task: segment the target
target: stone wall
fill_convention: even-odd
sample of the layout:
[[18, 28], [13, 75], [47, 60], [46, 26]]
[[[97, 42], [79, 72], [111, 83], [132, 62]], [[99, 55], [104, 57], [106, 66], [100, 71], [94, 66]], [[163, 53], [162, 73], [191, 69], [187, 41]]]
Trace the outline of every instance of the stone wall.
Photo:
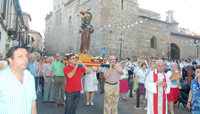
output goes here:
[[[59, 4], [60, 8], [55, 8], [51, 17], [46, 20], [46, 30], [45, 34], [46, 54], [48, 55], [52, 55], [57, 52], [63, 54], [67, 52], [73, 52], [78, 53], [79, 51], [81, 39], [81, 35], [79, 31], [81, 24], [81, 20], [79, 16], [80, 11], [85, 11], [90, 8], [93, 15], [93, 19], [91, 23], [94, 27], [94, 32], [91, 37], [90, 48], [89, 55], [96, 56], [101, 54], [101, 49], [104, 45], [106, 48], [106, 56], [113, 55], [119, 58], [120, 50], [120, 43], [119, 39], [123, 37], [122, 50], [122, 57], [129, 57], [133, 58], [142, 56], [151, 57], [163, 57], [167, 58], [168, 54], [168, 49], [167, 42], [174, 43], [180, 48], [180, 58], [196, 58], [196, 47], [184, 47], [176, 41], [191, 42], [191, 38], [187, 37], [180, 36], [176, 36], [171, 34], [172, 31], [177, 31], [178, 24], [169, 23], [160, 20], [159, 14], [151, 11], [139, 8], [137, 0], [123, 0], [123, 10], [122, 7], [121, 0], [85, 0], [81, 1], [75, 0], [54, 0], [55, 7]], [[121, 29], [118, 27], [104, 28], [102, 31], [101, 27], [112, 25], [117, 25], [139, 21], [144, 20], [141, 24], [134, 25], [134, 27], [128, 27]], [[157, 45], [155, 49], [151, 48], [151, 40], [152, 36], [156, 38], [156, 43]]]

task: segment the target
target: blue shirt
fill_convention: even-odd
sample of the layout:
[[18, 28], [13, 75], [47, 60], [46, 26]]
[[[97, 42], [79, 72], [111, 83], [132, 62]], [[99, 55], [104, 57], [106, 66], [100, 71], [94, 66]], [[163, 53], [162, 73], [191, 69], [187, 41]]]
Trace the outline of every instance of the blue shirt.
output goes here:
[[190, 92], [192, 92], [192, 96], [191, 107], [191, 111], [199, 111], [200, 113], [200, 83], [199, 83], [197, 78], [194, 78], [192, 81], [191, 85]]
[[37, 63], [38, 62], [34, 61], [31, 63], [29, 60], [28, 63], [27, 69], [35, 78], [37, 75]]
[[16, 78], [12, 72], [11, 73], [10, 67], [7, 67], [7, 68], [1, 71], [0, 72], [0, 114], [31, 114], [32, 108], [32, 102], [36, 100], [35, 83], [34, 78], [30, 73], [29, 71], [25, 70], [23, 72], [24, 75], [23, 84]]

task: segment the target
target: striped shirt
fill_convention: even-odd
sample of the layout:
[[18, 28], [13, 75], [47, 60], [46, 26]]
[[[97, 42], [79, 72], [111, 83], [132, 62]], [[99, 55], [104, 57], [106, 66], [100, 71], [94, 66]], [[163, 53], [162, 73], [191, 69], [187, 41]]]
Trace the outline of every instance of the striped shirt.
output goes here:
[[0, 114], [31, 114], [32, 108], [32, 102], [36, 100], [35, 83], [34, 78], [30, 73], [29, 71], [25, 70], [23, 71], [24, 77], [23, 84], [16, 78], [12, 72], [11, 73], [10, 67], [7, 67], [7, 68], [1, 71], [0, 72]]

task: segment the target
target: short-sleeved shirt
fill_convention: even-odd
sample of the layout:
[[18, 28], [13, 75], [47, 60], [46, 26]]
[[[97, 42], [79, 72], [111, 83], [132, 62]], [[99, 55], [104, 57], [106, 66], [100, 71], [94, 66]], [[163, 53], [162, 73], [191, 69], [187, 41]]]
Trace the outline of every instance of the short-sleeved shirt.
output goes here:
[[64, 76], [63, 70], [65, 66], [65, 64], [61, 62], [56, 61], [54, 62], [53, 62], [51, 67], [51, 71], [53, 71], [54, 75], [57, 76]]
[[200, 111], [200, 83], [199, 83], [197, 78], [194, 78], [192, 81], [191, 85], [190, 92], [192, 92], [192, 96], [191, 107], [191, 111]]
[[124, 72], [123, 76], [122, 74], [120, 78], [121, 80], [129, 78], [128, 77], [128, 73], [127, 69], [122, 70], [124, 71]]
[[51, 64], [50, 63], [46, 63], [42, 65], [42, 73], [46, 74], [44, 75], [46, 76], [50, 76], [50, 72]]
[[[119, 82], [120, 76], [121, 76], [119, 72], [114, 68], [112, 68], [109, 75], [107, 79], [105, 79], [105, 81], [111, 83], [115, 83]], [[104, 67], [104, 74], [106, 75], [109, 69], [109, 68]], [[116, 67], [121, 70], [123, 69], [118, 65], [116, 63], [115, 66]]]
[[138, 76], [138, 83], [144, 83], [146, 77], [148, 73], [147, 69], [146, 72], [143, 72], [142, 69], [139, 69], [136, 75]]
[[37, 62], [35, 61], [32, 62], [28, 61], [27, 71], [28, 70], [35, 78], [37, 75], [38, 66], [37, 68]]
[[66, 80], [65, 91], [70, 92], [74, 92], [81, 91], [82, 89], [82, 84], [81, 79], [83, 72], [84, 74], [86, 70], [84, 69], [86, 68], [80, 67], [77, 68], [75, 73], [73, 77], [72, 78], [68, 78], [67, 76], [69, 72], [71, 72], [74, 68], [74, 67], [70, 65], [66, 65], [68, 66], [65, 66], [64, 71], [63, 69], [64, 73], [64, 76], [65, 74]]
[[31, 114], [32, 108], [32, 102], [36, 100], [35, 83], [34, 78], [29, 71], [25, 70], [23, 71], [24, 77], [23, 84], [21, 84], [17, 78], [16, 78], [12, 72], [11, 73], [10, 67], [7, 67], [7, 68], [1, 71], [0, 72], [0, 114]]

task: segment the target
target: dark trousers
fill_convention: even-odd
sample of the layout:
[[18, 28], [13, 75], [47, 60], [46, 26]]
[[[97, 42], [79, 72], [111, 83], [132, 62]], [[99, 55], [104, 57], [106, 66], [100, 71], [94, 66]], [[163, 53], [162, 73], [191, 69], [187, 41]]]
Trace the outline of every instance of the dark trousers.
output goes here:
[[38, 89], [39, 78], [37, 77], [35, 77], [35, 86], [36, 94]]
[[129, 96], [132, 97], [133, 83], [133, 72], [130, 70], [128, 70], [128, 74], [129, 76], [128, 80], [130, 93]]
[[41, 89], [42, 93], [42, 97], [44, 94], [44, 78], [45, 77], [41, 76], [39, 78], [39, 85], [43, 86], [42, 87]]
[[65, 114], [76, 114], [76, 110], [80, 100], [80, 91], [76, 92], [65, 92], [66, 96], [66, 100], [65, 103], [66, 105], [65, 110]]
[[103, 92], [104, 92], [104, 88], [105, 80], [104, 76], [102, 72], [100, 72], [100, 91]]

